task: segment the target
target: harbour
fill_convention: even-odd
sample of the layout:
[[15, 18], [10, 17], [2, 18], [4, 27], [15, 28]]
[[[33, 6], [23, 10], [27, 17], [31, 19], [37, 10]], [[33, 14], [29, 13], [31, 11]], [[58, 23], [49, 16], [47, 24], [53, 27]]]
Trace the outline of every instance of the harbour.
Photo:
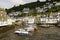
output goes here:
[[[33, 0], [12, 0], [14, 1], [10, 0], [6, 1], [7, 0], [2, 1], [4, 0], [1, 0], [0, 3], [3, 3], [0, 6], [1, 8], [0, 9], [0, 40], [60, 40], [60, 0], [39, 0], [33, 1], [35, 0], [31, 1]], [[1, 7], [2, 5], [4, 5], [2, 6], [4, 7]], [[24, 4], [21, 4], [22, 3]]]

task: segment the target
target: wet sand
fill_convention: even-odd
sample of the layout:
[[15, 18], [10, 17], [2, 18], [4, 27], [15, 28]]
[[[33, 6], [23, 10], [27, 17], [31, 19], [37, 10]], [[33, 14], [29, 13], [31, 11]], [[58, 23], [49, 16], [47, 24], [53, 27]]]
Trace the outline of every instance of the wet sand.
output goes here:
[[14, 34], [14, 31], [18, 29], [20, 27], [16, 27], [16, 28], [5, 33], [1, 34], [0, 35], [0, 40], [60, 40], [60, 28], [55, 27], [45, 28], [38, 27], [38, 30], [31, 36], [26, 36], [28, 35], [22, 36], [20, 36], [16, 34]]

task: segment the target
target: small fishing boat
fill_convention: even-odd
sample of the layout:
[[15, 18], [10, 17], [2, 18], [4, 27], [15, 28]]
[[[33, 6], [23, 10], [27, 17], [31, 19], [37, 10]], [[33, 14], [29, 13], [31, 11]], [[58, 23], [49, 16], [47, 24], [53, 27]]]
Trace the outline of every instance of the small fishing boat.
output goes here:
[[27, 27], [19, 29], [13, 33], [15, 33], [21, 35], [30, 35], [36, 31], [37, 29], [38, 28], [34, 26], [34, 27], [30, 25], [28, 26], [30, 27]]
[[23, 35], [28, 35], [29, 33], [27, 30], [23, 29], [17, 29], [19, 30], [15, 31], [16, 34]]

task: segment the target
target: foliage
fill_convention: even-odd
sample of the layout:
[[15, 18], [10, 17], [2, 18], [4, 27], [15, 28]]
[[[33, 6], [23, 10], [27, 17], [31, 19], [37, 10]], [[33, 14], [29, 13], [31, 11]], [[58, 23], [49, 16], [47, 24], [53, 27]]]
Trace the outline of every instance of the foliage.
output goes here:
[[[18, 11], [21, 11], [21, 13], [23, 9], [26, 8], [35, 9], [37, 7], [43, 7], [43, 5], [45, 5], [48, 1], [48, 0], [45, 2], [40, 2], [40, 1], [28, 3], [23, 5], [15, 6], [9, 9], [6, 9], [7, 13], [13, 12], [16, 11], [14, 12]], [[22, 13], [21, 15], [15, 16], [17, 17], [21, 17], [30, 16], [34, 16], [42, 14], [42, 15], [45, 14], [50, 14], [52, 12], [56, 12], [60, 11], [60, 6], [55, 6], [49, 9], [45, 12], [41, 12], [37, 13], [34, 11], [33, 13], [29, 13], [25, 14], [27, 13]], [[60, 0], [53, 0], [49, 2], [52, 3], [54, 1], [60, 1]], [[55, 4], [54, 3], [54, 5], [55, 5]]]

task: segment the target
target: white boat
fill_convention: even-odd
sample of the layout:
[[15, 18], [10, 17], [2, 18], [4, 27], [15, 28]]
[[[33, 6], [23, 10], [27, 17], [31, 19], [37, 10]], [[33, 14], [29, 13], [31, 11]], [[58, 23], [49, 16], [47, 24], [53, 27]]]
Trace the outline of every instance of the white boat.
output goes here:
[[39, 25], [39, 26], [46, 28], [55, 26], [51, 24], [45, 24], [47, 23]]
[[27, 30], [23, 29], [17, 29], [19, 30], [15, 31], [16, 34], [22, 35], [26, 34], [27, 36], [29, 33]]
[[37, 29], [36, 25], [29, 25], [29, 27], [24, 28], [28, 30], [26, 31], [32, 31], [33, 32], [37, 30]]
[[14, 32], [17, 34], [23, 35], [22, 34], [30, 35], [34, 32], [36, 31], [36, 27], [33, 27], [29, 26], [31, 27], [27, 27], [23, 29], [24, 28], [20, 29], [18, 29], [18, 30]]

